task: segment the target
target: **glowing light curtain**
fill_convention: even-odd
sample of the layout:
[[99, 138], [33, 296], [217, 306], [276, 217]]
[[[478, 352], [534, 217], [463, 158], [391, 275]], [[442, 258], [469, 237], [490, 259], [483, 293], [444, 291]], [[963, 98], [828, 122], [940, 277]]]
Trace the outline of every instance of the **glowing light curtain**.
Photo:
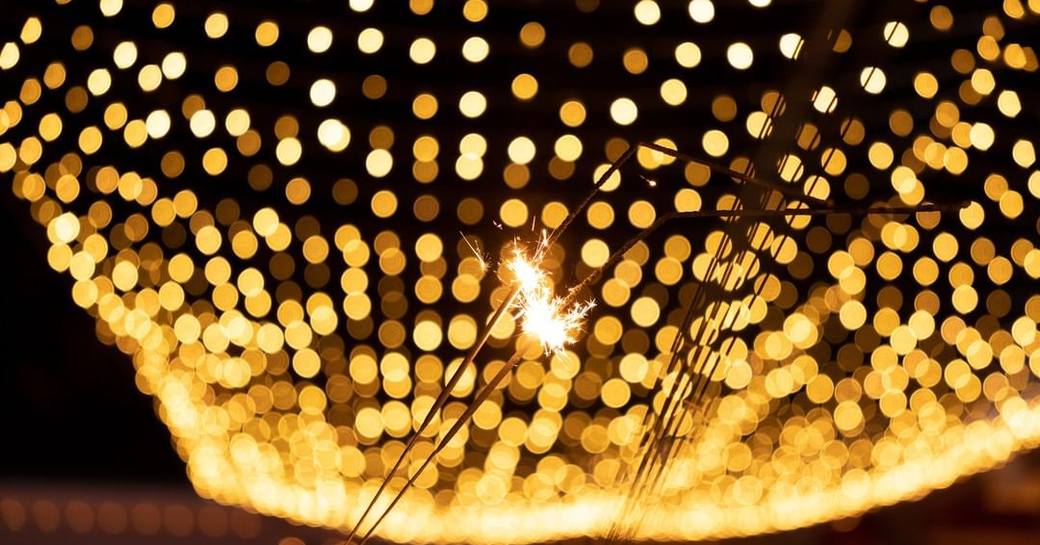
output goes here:
[[[821, 199], [846, 208], [967, 202], [960, 211], [674, 221], [636, 244], [581, 295], [597, 302], [575, 344], [549, 355], [535, 345], [394, 510], [378, 534], [395, 541], [520, 543], [609, 532], [627, 498], [645, 413], [663, 412], [671, 387], [695, 377], [665, 372], [671, 348], [698, 288], [706, 293], [686, 328], [704, 332], [683, 360], [704, 373], [706, 409], [677, 419], [658, 481], [624, 522], [631, 539], [690, 539], [763, 532], [825, 521], [915, 497], [997, 464], [1040, 440], [1037, 394], [1040, 254], [1035, 208], [1040, 189], [1035, 153], [1035, 50], [1028, 45], [1040, 8], [1036, 2], [850, 4], [834, 26], [820, 25], [827, 3], [749, 2], [436, 2], [171, 2], [73, 0], [8, 5], [0, 39], [0, 173], [50, 239], [49, 265], [70, 278], [70, 298], [97, 319], [98, 338], [128, 354], [141, 391], [154, 397], [197, 491], [205, 497], [312, 524], [350, 528], [509, 288], [505, 266], [514, 239], [535, 241], [576, 209], [595, 179], [639, 140], [689, 153], [693, 163], [644, 147], [614, 176], [540, 262], [561, 292], [666, 213], [734, 208], [795, 209]], [[517, 321], [508, 312], [390, 486], [397, 489], [517, 345]], [[787, 189], [770, 191], [725, 174], [726, 168]]]

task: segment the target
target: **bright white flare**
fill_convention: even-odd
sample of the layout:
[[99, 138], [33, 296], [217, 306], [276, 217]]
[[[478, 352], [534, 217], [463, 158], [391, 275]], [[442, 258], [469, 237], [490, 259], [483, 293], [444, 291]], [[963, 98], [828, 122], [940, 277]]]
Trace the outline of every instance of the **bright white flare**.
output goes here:
[[573, 305], [568, 309], [563, 308], [564, 300], [558, 297], [540, 297], [533, 300], [524, 299], [521, 304], [522, 328], [524, 332], [538, 339], [547, 354], [560, 351], [568, 345], [576, 341], [584, 323], [584, 318], [594, 305], [591, 301]]
[[[540, 268], [536, 260], [528, 258], [523, 251], [518, 248], [507, 265], [515, 277], [520, 289], [517, 305], [519, 311], [517, 317], [522, 320], [521, 327], [524, 332], [539, 340], [547, 354], [559, 351], [575, 341], [580, 333], [585, 317], [594, 305], [591, 301], [566, 307], [566, 299], [553, 295], [553, 286], [544, 270]], [[545, 249], [543, 243], [536, 254], [539, 261]]]

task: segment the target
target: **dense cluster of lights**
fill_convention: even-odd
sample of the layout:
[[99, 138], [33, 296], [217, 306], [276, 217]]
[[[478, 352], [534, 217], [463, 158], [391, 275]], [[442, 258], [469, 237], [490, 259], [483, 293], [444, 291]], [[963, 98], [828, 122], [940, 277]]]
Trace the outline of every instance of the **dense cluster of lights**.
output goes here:
[[[666, 413], [668, 394], [699, 378], [666, 368], [674, 341], [689, 332], [695, 346], [683, 366], [703, 372], [714, 401], [702, 419], [676, 419], [677, 449], [631, 523], [633, 539], [685, 539], [763, 532], [843, 517], [926, 493], [1040, 443], [1039, 224], [1029, 211], [1040, 196], [1032, 122], [1016, 86], [1036, 76], [1038, 55], [1018, 37], [1029, 35], [1040, 11], [1036, 1], [1006, 0], [990, 13], [957, 13], [938, 2], [879, 10], [827, 35], [831, 69], [807, 96], [786, 96], [787, 78], [810, 61], [804, 12], [762, 0], [734, 3], [693, 0], [680, 8], [657, 1], [560, 3], [591, 31], [584, 37], [560, 21], [565, 14], [471, 0], [460, 3], [409, 0], [409, 9], [355, 0], [336, 18], [310, 5], [289, 17], [247, 6], [223, 12], [185, 1], [59, 0], [54, 5], [9, 6], [16, 37], [0, 39], [0, 102], [0, 172], [48, 235], [50, 267], [72, 277], [72, 301], [96, 317], [98, 337], [132, 357], [139, 390], [153, 396], [200, 495], [304, 522], [345, 529], [354, 524], [492, 314], [519, 282], [518, 309], [494, 323], [485, 353], [468, 367], [389, 485], [399, 489], [515, 349], [523, 358], [416, 480], [378, 534], [395, 541], [529, 542], [609, 531], [630, 492], [624, 475], [637, 458], [645, 415]], [[911, 206], [952, 196], [970, 203], [958, 212], [729, 219], [668, 224], [611, 262], [611, 253], [668, 213], [707, 210], [805, 208], [812, 201]], [[565, 224], [596, 180], [641, 138], [705, 158], [687, 163], [651, 147], [634, 150], [634, 163], [610, 175], [564, 237], [526, 257], [512, 243]], [[777, 168], [755, 174], [789, 188], [784, 193], [750, 189], [711, 165], [749, 173], [759, 149], [778, 148]], [[562, 288], [610, 263], [580, 297], [599, 306], [576, 304]], [[683, 310], [703, 289], [711, 294], [683, 332]], [[723, 42], [702, 30], [732, 25]], [[534, 334], [544, 346], [517, 341], [521, 331]], [[799, 111], [796, 132], [781, 129]]]

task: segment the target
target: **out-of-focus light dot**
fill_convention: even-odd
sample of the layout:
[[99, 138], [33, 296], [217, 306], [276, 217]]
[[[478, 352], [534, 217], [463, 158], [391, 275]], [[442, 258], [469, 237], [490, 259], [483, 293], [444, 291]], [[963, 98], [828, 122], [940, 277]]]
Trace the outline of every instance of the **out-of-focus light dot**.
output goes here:
[[295, 164], [300, 159], [302, 152], [302, 147], [300, 142], [295, 138], [285, 138], [279, 141], [276, 147], [276, 157], [281, 164], [288, 166]]
[[204, 23], [204, 28], [207, 36], [214, 39], [222, 37], [227, 31], [229, 26], [229, 22], [227, 17], [224, 13], [216, 12], [207, 17]]
[[886, 84], [887, 79], [883, 71], [878, 67], [867, 67], [862, 70], [860, 76], [860, 82], [863, 87], [868, 93], [875, 94], [881, 93]]
[[554, 150], [557, 156], [566, 161], [572, 162], [577, 160], [581, 155], [583, 147], [580, 139], [574, 135], [567, 134], [562, 136], [557, 139], [554, 146]]
[[12, 42], [6, 42], [0, 50], [0, 69], [7, 70], [12, 68], [18, 63], [20, 56], [20, 52], [16, 43]]
[[794, 59], [800, 54], [800, 50], [802, 47], [802, 40], [799, 34], [792, 33], [788, 33], [783, 35], [782, 35], [779, 41], [779, 48], [782, 54], [789, 59]]
[[569, 100], [562, 105], [559, 113], [561, 121], [566, 125], [570, 127], [576, 127], [585, 122], [586, 112], [583, 104], [576, 100]]
[[336, 88], [334, 83], [327, 79], [319, 79], [312, 84], [310, 90], [310, 98], [313, 104], [320, 107], [328, 106], [335, 99], [336, 93]]
[[141, 68], [141, 69], [138, 75], [138, 83], [142, 90], [146, 92], [154, 91], [162, 83], [162, 72], [158, 65], [150, 64]]
[[594, 56], [594, 52], [590, 45], [584, 42], [579, 42], [572, 44], [568, 50], [568, 58], [572, 65], [578, 68], [583, 68], [590, 65]]
[[131, 66], [136, 62], [138, 54], [137, 49], [134, 43], [129, 41], [125, 41], [118, 44], [114, 50], [113, 55], [114, 62], [118, 68], [123, 69], [129, 68]]
[[412, 42], [409, 51], [409, 56], [414, 63], [419, 64], [426, 64], [433, 60], [436, 53], [436, 46], [433, 41], [428, 38], [422, 37]]
[[412, 11], [414, 13], [418, 15], [425, 15], [431, 12], [434, 6], [434, 0], [409, 0], [409, 7]]
[[704, 24], [712, 21], [715, 15], [715, 8], [711, 0], [692, 0], [688, 6], [688, 11], [691, 18], [696, 22]]
[[614, 122], [623, 126], [632, 124], [638, 116], [638, 109], [634, 101], [626, 97], [621, 97], [612, 102], [610, 108], [610, 115]]
[[357, 41], [358, 47], [361, 52], [368, 54], [377, 53], [382, 46], [384, 40], [382, 31], [375, 28], [366, 28], [359, 33]]
[[[321, 364], [321, 360], [317, 353], [310, 349], [304, 349], [299, 351], [293, 356], [292, 363], [293, 370], [300, 376], [304, 378], [310, 378], [315, 376], [320, 370]], [[301, 400], [301, 406], [306, 404], [306, 401]], [[303, 391], [300, 396], [304, 396]]]
[[593, 238], [588, 240], [581, 248], [581, 256], [583, 261], [591, 267], [600, 267], [604, 265], [609, 257], [610, 253], [608, 245], [602, 240]]
[[76, 239], [80, 231], [80, 223], [76, 215], [70, 212], [66, 212], [52, 220], [52, 227], [58, 241], [67, 244]]
[[999, 94], [997, 102], [999, 110], [1007, 117], [1015, 117], [1021, 112], [1021, 104], [1017, 92], [1010, 90], [1004, 90]]
[[924, 98], [931, 98], [935, 96], [938, 91], [938, 81], [932, 74], [925, 72], [921, 72], [916, 75], [914, 79], [914, 88], [918, 95]]
[[438, 109], [438, 103], [436, 97], [430, 94], [422, 93], [415, 98], [413, 102], [413, 112], [419, 119], [430, 119], [435, 115]]
[[656, 323], [660, 316], [660, 307], [653, 298], [644, 296], [639, 298], [632, 303], [631, 310], [631, 316], [636, 325], [643, 327], [649, 327]]
[[462, 95], [459, 101], [459, 108], [461, 113], [468, 118], [476, 118], [483, 114], [486, 109], [487, 101], [483, 94], [477, 91], [468, 91]]
[[458, 157], [455, 164], [455, 170], [459, 177], [467, 181], [472, 181], [479, 177], [483, 170], [483, 161], [480, 157], [467, 154], [465, 154]]
[[308, 33], [307, 40], [308, 49], [315, 53], [322, 53], [326, 51], [331, 47], [333, 39], [332, 31], [328, 27], [322, 26], [316, 26]]
[[521, 200], [513, 198], [507, 200], [501, 205], [499, 213], [500, 217], [504, 224], [510, 227], [519, 227], [527, 223], [529, 211], [526, 204]]
[[443, 243], [437, 235], [432, 233], [427, 233], [422, 235], [416, 240], [415, 247], [416, 254], [423, 262], [432, 262], [440, 258], [443, 251]]
[[618, 378], [612, 378], [605, 382], [601, 388], [601, 397], [605, 405], [612, 408], [619, 408], [624, 406], [631, 399], [631, 390], [626, 382]]
[[474, 36], [467, 39], [464, 43], [462, 49], [463, 58], [472, 63], [477, 63], [482, 61], [487, 58], [490, 48], [488, 42], [483, 38]]
[[227, 165], [227, 154], [220, 148], [211, 148], [204, 153], [202, 162], [204, 170], [209, 174], [214, 176], [223, 172]]
[[739, 70], [744, 70], [750, 67], [753, 62], [753, 52], [750, 46], [743, 42], [736, 42], [728, 46], [726, 56], [730, 65]]
[[123, 0], [100, 0], [99, 6], [102, 14], [107, 17], [111, 17], [119, 13], [123, 6]]
[[619, 364], [619, 373], [624, 380], [633, 383], [637, 383], [642, 381], [646, 375], [649, 369], [649, 363], [644, 355], [635, 353], [624, 355]]
[[24, 44], [31, 44], [36, 42], [40, 37], [42, 33], [42, 25], [39, 18], [35, 17], [29, 17], [24, 24], [19, 37]]
[[469, 133], [459, 140], [459, 153], [472, 155], [476, 157], [480, 157], [484, 155], [487, 149], [487, 142], [484, 137], [477, 133]]
[[889, 45], [898, 48], [905, 46], [909, 38], [909, 31], [905, 24], [897, 21], [891, 21], [886, 23], [883, 30], [883, 36]]
[[371, 176], [378, 178], [384, 177], [391, 171], [393, 163], [393, 158], [389, 151], [382, 149], [374, 149], [366, 156], [366, 169]]
[[162, 62], [161, 67], [163, 75], [169, 79], [176, 79], [183, 75], [186, 69], [186, 59], [183, 53], [179, 52], [171, 52], [165, 56]]
[[164, 110], [155, 110], [148, 115], [145, 121], [149, 137], [155, 139], [163, 137], [169, 131], [171, 123], [171, 119], [168, 113]]
[[350, 132], [348, 127], [343, 123], [336, 119], [325, 119], [318, 127], [317, 135], [320, 143], [332, 151], [337, 152], [341, 151], [347, 147], [350, 141]]
[[349, 5], [351, 9], [357, 12], [364, 12], [370, 9], [374, 5], [374, 0], [349, 0]]
[[152, 13], [152, 22], [157, 29], [161, 29], [168, 28], [175, 21], [175, 9], [170, 3], [159, 3], [154, 9]]
[[520, 34], [520, 40], [523, 45], [528, 48], [535, 48], [541, 46], [544, 42], [546, 38], [546, 32], [544, 26], [537, 22], [532, 21], [525, 24], [521, 27]]
[[483, 0], [467, 0], [463, 6], [463, 14], [466, 19], [471, 22], [478, 22], [483, 20], [488, 14], [488, 4]]
[[676, 47], [675, 52], [675, 57], [678, 64], [685, 68], [692, 68], [698, 65], [701, 61], [702, 55], [699, 46], [692, 42], [683, 42]]
[[213, 111], [202, 109], [195, 112], [191, 117], [189, 123], [190, 128], [193, 134], [200, 138], [205, 137], [211, 134], [215, 128], [216, 122]]
[[1035, 148], [1032, 142], [1022, 139], [1016, 141], [1012, 148], [1012, 157], [1017, 164], [1023, 168], [1029, 168], [1035, 163], [1036, 159]]
[[[620, 171], [616, 170], [600, 185], [600, 190], [604, 192], [609, 192], [613, 191], [619, 187], [621, 180]], [[606, 164], [602, 164], [597, 166], [593, 173], [592, 179], [598, 182], [602, 176], [603, 176], [611, 166]]]
[[249, 113], [245, 109], [237, 108], [228, 113], [225, 119], [225, 127], [230, 135], [238, 137], [245, 133], [250, 127], [251, 121]]
[[979, 149], [984, 151], [990, 148], [994, 142], [995, 138], [995, 133], [992, 127], [985, 123], [980, 122], [973, 124], [969, 132], [969, 138], [972, 145]]
[[988, 95], [992, 93], [996, 85], [996, 82], [992, 72], [987, 69], [977, 69], [972, 74], [971, 80], [973, 88], [979, 93], [983, 95]]
[[238, 82], [238, 72], [233, 66], [223, 66], [217, 70], [214, 79], [214, 83], [219, 90], [223, 92], [229, 92], [237, 86]]
[[660, 90], [660, 94], [663, 100], [668, 104], [672, 106], [677, 106], [682, 104], [687, 99], [687, 89], [685, 85], [681, 80], [673, 78], [662, 83]]
[[813, 105], [815, 109], [823, 113], [828, 113], [833, 112], [837, 105], [837, 96], [834, 89], [826, 85], [823, 86], [814, 94]]
[[532, 98], [537, 94], [539, 85], [537, 80], [532, 74], [523, 73], [514, 78], [511, 85], [511, 89], [514, 95], [521, 100], [528, 100]]
[[713, 129], [706, 132], [702, 138], [702, 144], [705, 151], [710, 155], [715, 157], [719, 157], [723, 155], [727, 152], [729, 144], [728, 138], [724, 132], [716, 129]]
[[640, 0], [634, 7], [635, 18], [643, 25], [654, 25], [660, 20], [661, 12], [659, 5], [653, 0]]
[[837, 405], [834, 411], [834, 421], [837, 428], [842, 431], [849, 432], [861, 424], [863, 420], [863, 416], [862, 411], [857, 403], [853, 401], [843, 401]]
[[425, 351], [431, 351], [436, 349], [442, 341], [443, 337], [443, 331], [437, 323], [430, 321], [422, 321], [417, 324], [413, 331], [413, 339], [417, 347]]
[[262, 47], [268, 47], [276, 43], [279, 37], [279, 28], [276, 22], [272, 21], [264, 21], [257, 25], [254, 35], [254, 37], [258, 45]]
[[636, 75], [645, 72], [649, 64], [649, 59], [644, 50], [640, 48], [629, 48], [624, 54], [622, 60], [625, 70], [631, 74]]
[[525, 136], [520, 136], [512, 140], [508, 146], [507, 153], [511, 161], [518, 164], [526, 164], [533, 160], [536, 152], [536, 148], [534, 142], [529, 138]]

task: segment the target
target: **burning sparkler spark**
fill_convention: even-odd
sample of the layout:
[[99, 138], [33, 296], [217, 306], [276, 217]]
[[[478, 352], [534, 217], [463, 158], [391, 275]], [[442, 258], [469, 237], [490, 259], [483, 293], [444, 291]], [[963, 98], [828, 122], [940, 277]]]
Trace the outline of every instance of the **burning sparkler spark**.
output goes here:
[[521, 249], [517, 248], [514, 252], [514, 256], [508, 263], [508, 268], [513, 274], [521, 290], [521, 294], [525, 296], [536, 293], [547, 279], [544, 271], [539, 268], [535, 262], [527, 257]]
[[[547, 354], [560, 351], [567, 345], [576, 341], [588, 312], [594, 307], [594, 303], [569, 304], [568, 300], [554, 295], [552, 284], [537, 260], [528, 258], [521, 249], [517, 248], [508, 264], [509, 269], [515, 277], [520, 289], [517, 318], [521, 319], [523, 332], [537, 339]], [[543, 238], [536, 255], [541, 256], [545, 251], [547, 238]]]
[[595, 305], [591, 300], [565, 308], [565, 299], [558, 297], [547, 297], [543, 295], [536, 299], [532, 300], [525, 298], [521, 299], [520, 315], [522, 319], [522, 329], [525, 333], [538, 339], [547, 354], [558, 352], [577, 340], [582, 328], [586, 315]]

